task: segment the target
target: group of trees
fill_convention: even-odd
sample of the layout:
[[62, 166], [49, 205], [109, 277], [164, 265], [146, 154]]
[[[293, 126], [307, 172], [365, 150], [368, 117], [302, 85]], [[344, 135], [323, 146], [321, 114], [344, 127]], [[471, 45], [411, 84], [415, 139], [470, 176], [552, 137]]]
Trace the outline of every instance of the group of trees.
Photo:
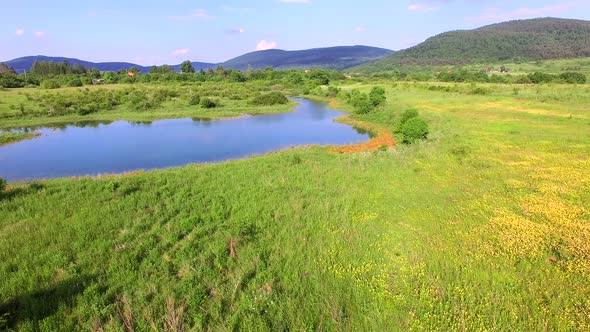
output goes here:
[[78, 75], [83, 75], [88, 73], [90, 70], [78, 64], [74, 64], [72, 67], [65, 59], [63, 62], [35, 61], [32, 66], [30, 73], [36, 75], [44, 77], [51, 76], [65, 75], [69, 74]]
[[[180, 65], [181, 72], [176, 72], [173, 67], [167, 65], [150, 67], [149, 73], [142, 73], [136, 68], [122, 69], [116, 72], [112, 71], [106, 71], [102, 72], [95, 68], [85, 68], [79, 65], [70, 66], [66, 61], [57, 63], [49, 62], [35, 62], [31, 71], [26, 74], [19, 75], [11, 68], [3, 64], [0, 68], [0, 87], [11, 88], [30, 86], [39, 86], [49, 89], [70, 86], [79, 86], [92, 84], [92, 79], [100, 79], [107, 84], [130, 83], [169, 82], [242, 82], [263, 80], [268, 81], [275, 81], [279, 84], [296, 85], [308, 90], [320, 85], [326, 85], [333, 80], [344, 79], [344, 74], [335, 70], [315, 69], [309, 73], [301, 70], [274, 70], [270, 67], [265, 69], [241, 71], [221, 67], [196, 70], [189, 60], [184, 62]], [[131, 71], [135, 75], [128, 75]]]
[[354, 107], [356, 113], [363, 114], [369, 113], [377, 107], [381, 105], [386, 101], [385, 91], [381, 86], [376, 86], [367, 94], [362, 92], [356, 89], [354, 89], [349, 92], [345, 94], [346, 101]]

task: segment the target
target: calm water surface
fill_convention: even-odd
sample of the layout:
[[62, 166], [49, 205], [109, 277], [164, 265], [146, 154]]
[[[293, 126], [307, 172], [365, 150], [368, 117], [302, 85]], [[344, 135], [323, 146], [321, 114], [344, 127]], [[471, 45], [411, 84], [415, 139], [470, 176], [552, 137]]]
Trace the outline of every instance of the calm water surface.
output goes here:
[[303, 99], [293, 99], [301, 104], [292, 113], [264, 115], [236, 119], [211, 121], [192, 119], [161, 120], [148, 123], [138, 123], [119, 121], [106, 124], [82, 125], [68, 125], [61, 128], [42, 128], [38, 130], [42, 135], [38, 138], [0, 147], [0, 176], [12, 181], [30, 179], [117, 173], [140, 169], [164, 168], [198, 162], [213, 162], [241, 158], [293, 146], [310, 144], [337, 145], [356, 143], [368, 140], [369, 134], [333, 121], [344, 112], [329, 109], [325, 104]]

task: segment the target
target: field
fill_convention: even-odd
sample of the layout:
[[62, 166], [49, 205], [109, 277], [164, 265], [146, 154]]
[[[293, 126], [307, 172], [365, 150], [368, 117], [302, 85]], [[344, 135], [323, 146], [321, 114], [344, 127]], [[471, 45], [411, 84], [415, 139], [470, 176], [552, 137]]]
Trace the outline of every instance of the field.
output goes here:
[[[470, 330], [590, 330], [590, 105], [590, 85], [512, 85], [374, 82], [368, 83], [342, 83], [343, 92], [355, 88], [367, 92], [377, 83], [387, 91], [387, 104], [355, 119], [395, 131], [401, 112], [414, 106], [430, 125], [429, 139], [411, 145], [399, 144], [389, 150], [342, 154], [325, 147], [302, 147], [242, 160], [112, 176], [50, 180], [10, 184], [0, 199], [0, 326], [21, 330], [101, 331], [268, 330], [424, 330], [429, 331]], [[25, 122], [14, 118], [14, 124], [33, 123], [43, 117], [30, 117]], [[331, 101], [339, 108], [348, 109], [342, 97]], [[0, 104], [0, 114], [10, 113], [4, 104]], [[182, 110], [172, 116], [187, 116]], [[100, 118], [100, 112], [87, 116]]]
[[[291, 89], [265, 81], [258, 81], [240, 84], [224, 83], [186, 83], [122, 84], [88, 86], [77, 88], [66, 88], [47, 90], [37, 88], [7, 89], [0, 91], [0, 129], [57, 125], [74, 122], [123, 120], [138, 121], [148, 121], [161, 119], [194, 117], [215, 119], [241, 116], [245, 113], [253, 114], [289, 112], [293, 105], [277, 105], [266, 107], [254, 107], [248, 103], [258, 95], [273, 90], [289, 93]], [[204, 98], [213, 101], [216, 105], [209, 108], [202, 105]]]
[[439, 72], [445, 72], [450, 71], [457, 72], [462, 70], [471, 71], [480, 71], [485, 68], [498, 69], [503, 66], [510, 70], [509, 74], [514, 76], [525, 75], [530, 73], [539, 72], [556, 75], [568, 72], [579, 72], [590, 77], [590, 57], [585, 58], [581, 58], [550, 60], [527, 61], [515, 62], [511, 61], [503, 62], [491, 62], [463, 65], [434, 65], [430, 66], [406, 64], [402, 65], [396, 65], [395, 69], [400, 71], [419, 74], [415, 76], [421, 77], [420, 73], [432, 76]]

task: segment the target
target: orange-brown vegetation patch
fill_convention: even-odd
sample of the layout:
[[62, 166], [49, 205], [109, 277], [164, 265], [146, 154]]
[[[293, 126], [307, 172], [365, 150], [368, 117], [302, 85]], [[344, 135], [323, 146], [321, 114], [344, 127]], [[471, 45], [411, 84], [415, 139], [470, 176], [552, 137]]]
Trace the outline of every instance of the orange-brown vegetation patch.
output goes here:
[[352, 119], [348, 115], [337, 119], [338, 122], [347, 124], [357, 128], [363, 129], [370, 132], [375, 136], [366, 142], [356, 144], [330, 147], [330, 151], [340, 153], [352, 153], [368, 151], [373, 151], [383, 147], [389, 148], [395, 146], [396, 143], [391, 132], [388, 130], [380, 127], [376, 125]]

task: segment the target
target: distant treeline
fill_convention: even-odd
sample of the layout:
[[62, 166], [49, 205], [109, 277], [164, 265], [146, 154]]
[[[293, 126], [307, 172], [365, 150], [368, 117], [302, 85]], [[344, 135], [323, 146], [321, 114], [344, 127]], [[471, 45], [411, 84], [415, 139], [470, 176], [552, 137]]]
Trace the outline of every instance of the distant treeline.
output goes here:
[[[326, 85], [332, 80], [347, 79], [342, 72], [327, 69], [299, 70], [274, 70], [270, 67], [265, 69], [241, 71], [234, 69], [227, 69], [219, 66], [215, 69], [202, 70], [195, 71], [190, 62], [186, 60], [181, 66], [181, 73], [176, 72], [172, 67], [167, 65], [151, 67], [149, 73], [142, 73], [136, 68], [123, 69], [116, 72], [107, 71], [102, 72], [95, 68], [88, 68], [78, 65], [71, 66], [65, 61], [60, 63], [49, 62], [35, 62], [30, 72], [21, 74], [17, 74], [13, 69], [4, 64], [0, 64], [0, 87], [7, 88], [14, 88], [39, 86], [46, 89], [51, 89], [63, 87], [76, 87], [93, 84], [141, 83], [160, 82], [241, 82], [257, 80], [274, 80], [280, 83], [286, 83], [303, 87], [306, 92], [320, 85]], [[365, 76], [400, 81], [420, 81], [465, 82], [520, 84], [560, 83], [577, 84], [583, 84], [587, 82], [587, 77], [582, 73], [573, 71], [556, 74], [537, 72], [524, 75], [514, 75], [507, 73], [489, 73], [485, 71], [464, 70], [450, 71], [441, 71], [437, 73], [407, 72], [397, 70], [373, 74], [369, 76], [360, 75], [354, 77], [362, 80]]]
[[461, 70], [457, 71], [453, 71], [439, 72], [434, 74], [417, 72], [418, 73], [408, 73], [399, 71], [395, 71], [373, 74], [372, 77], [383, 78], [402, 81], [429, 81], [452, 82], [460, 83], [465, 82], [490, 83], [519, 84], [565, 83], [570, 84], [583, 84], [587, 83], [587, 78], [585, 74], [578, 72], [567, 72], [559, 74], [554, 74], [539, 72], [530, 73], [525, 75], [497, 74], [490, 74], [484, 71], [476, 71]]
[[35, 62], [30, 72], [18, 74], [11, 68], [4, 64], [0, 64], [0, 87], [9, 88], [17, 88], [31, 86], [40, 86], [47, 89], [63, 87], [76, 87], [93, 84], [141, 83], [158, 82], [205, 82], [209, 81], [228, 82], [243, 82], [255, 80], [275, 80], [298, 85], [308, 85], [312, 88], [318, 85], [327, 85], [331, 80], [344, 79], [344, 74], [336, 70], [320, 69], [314, 69], [310, 71], [294, 70], [274, 70], [270, 68], [242, 71], [234, 69], [227, 69], [220, 66], [213, 69], [195, 71], [190, 62], [186, 61], [181, 66], [181, 73], [176, 72], [172, 67], [167, 65], [151, 67], [149, 73], [142, 73], [136, 68], [123, 69], [116, 72], [107, 71], [102, 72], [95, 68], [86, 68], [79, 65], [70, 66], [66, 61], [57, 63], [51, 62]]

